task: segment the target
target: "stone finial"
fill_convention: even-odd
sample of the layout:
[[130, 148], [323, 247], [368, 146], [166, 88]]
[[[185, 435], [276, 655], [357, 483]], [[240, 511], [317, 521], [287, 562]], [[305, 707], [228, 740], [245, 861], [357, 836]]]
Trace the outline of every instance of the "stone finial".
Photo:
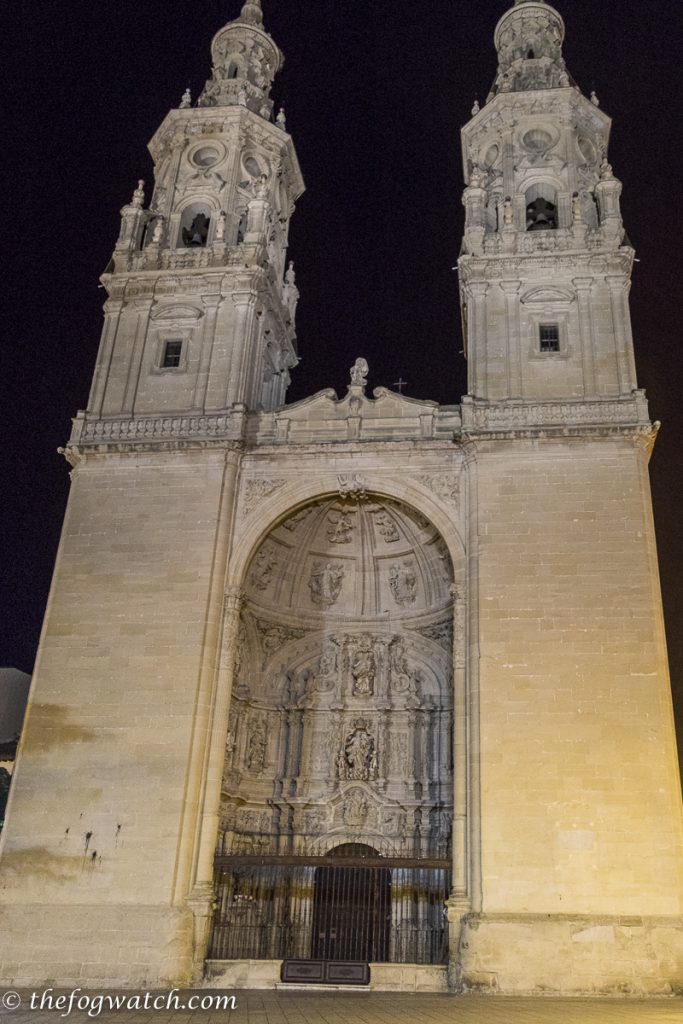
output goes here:
[[353, 385], [365, 387], [367, 384], [367, 376], [369, 372], [369, 366], [367, 362], [364, 358], [358, 358], [350, 370], [350, 374], [351, 384]]
[[286, 130], [286, 118], [284, 104], [280, 109], [277, 115], [276, 119], [276, 123], [283, 131]]
[[613, 173], [613, 169], [611, 165], [608, 161], [606, 156], [604, 156], [600, 166], [600, 176], [601, 180], [608, 180], [614, 177]]
[[181, 100], [180, 105], [180, 109], [186, 109], [192, 107], [192, 98], [190, 90], [188, 86], [183, 94]]
[[141, 208], [144, 206], [145, 196], [144, 187], [145, 183], [143, 179], [139, 179], [137, 187], [133, 194], [132, 201], [132, 205], [137, 208]]
[[596, 94], [597, 93], [593, 90], [590, 95], [590, 99], [591, 103], [597, 107], [601, 106], [600, 105], [600, 101]]

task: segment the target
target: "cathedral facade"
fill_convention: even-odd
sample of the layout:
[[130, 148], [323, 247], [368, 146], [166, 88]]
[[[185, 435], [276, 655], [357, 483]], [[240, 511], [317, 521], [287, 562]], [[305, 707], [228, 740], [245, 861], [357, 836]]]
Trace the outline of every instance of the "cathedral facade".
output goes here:
[[621, 185], [608, 161], [610, 119], [574, 84], [562, 56], [563, 18], [543, 0], [517, 0], [494, 29], [499, 65], [491, 93], [462, 131], [465, 230], [459, 270], [469, 389], [458, 406], [415, 400], [381, 387], [367, 394], [367, 363], [358, 352], [344, 397], [329, 390], [287, 406], [286, 391], [297, 357], [295, 318], [299, 292], [287, 252], [289, 222], [304, 186], [292, 138], [269, 93], [284, 56], [265, 30], [260, 0], [249, 0], [212, 41], [212, 74], [195, 105], [187, 93], [150, 141], [156, 176], [149, 198], [142, 181], [121, 213], [121, 231], [107, 272], [104, 327], [88, 407], [77, 415], [65, 455], [72, 469], [72, 487], [0, 851], [0, 979], [16, 985], [272, 985], [280, 980], [368, 982], [375, 987], [513, 993], [669, 993], [683, 988], [683, 821], [647, 466], [656, 434], [635, 375], [628, 295], [634, 255], [620, 216]]

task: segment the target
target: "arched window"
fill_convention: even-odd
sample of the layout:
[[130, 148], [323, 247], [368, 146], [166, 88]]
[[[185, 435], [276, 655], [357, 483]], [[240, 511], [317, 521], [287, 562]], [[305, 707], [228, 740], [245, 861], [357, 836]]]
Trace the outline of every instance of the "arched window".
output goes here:
[[526, 231], [549, 230], [556, 229], [558, 225], [557, 220], [557, 200], [556, 193], [553, 187], [543, 182], [530, 187], [526, 193]]
[[178, 247], [193, 248], [201, 248], [207, 245], [211, 220], [211, 209], [204, 203], [193, 203], [185, 209], [182, 216], [178, 241]]

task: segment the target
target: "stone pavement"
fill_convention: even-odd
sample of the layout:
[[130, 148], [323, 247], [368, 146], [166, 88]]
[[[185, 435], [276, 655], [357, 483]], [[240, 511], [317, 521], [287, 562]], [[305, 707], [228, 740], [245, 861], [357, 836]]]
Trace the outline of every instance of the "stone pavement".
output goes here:
[[[116, 1011], [104, 1009], [98, 1014], [75, 1009], [66, 1017], [64, 1007], [45, 1010], [28, 1008], [31, 993], [22, 993], [22, 1006], [14, 1010], [0, 1007], [0, 1018], [4, 1024], [55, 1024], [64, 1019], [80, 1024], [95, 1020], [108, 1024], [215, 1024], [222, 1022], [233, 1024], [518, 1024], [645, 1024], [683, 1024], [683, 999], [635, 1000], [534, 998], [514, 998], [471, 996], [457, 997], [440, 994], [395, 994], [362, 992], [238, 991], [232, 993], [224, 991], [218, 995], [235, 997], [237, 1009], [123, 1009]], [[191, 996], [203, 998], [217, 993], [195, 992], [177, 994], [181, 1005]], [[128, 1000], [134, 993], [118, 994]], [[8, 1005], [14, 1005], [15, 996], [11, 994]]]

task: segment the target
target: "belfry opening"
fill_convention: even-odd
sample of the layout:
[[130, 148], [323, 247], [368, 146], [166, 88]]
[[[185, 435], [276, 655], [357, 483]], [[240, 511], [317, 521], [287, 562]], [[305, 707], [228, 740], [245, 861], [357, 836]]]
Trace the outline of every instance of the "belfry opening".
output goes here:
[[451, 838], [453, 814], [453, 567], [444, 539], [429, 521], [404, 503], [364, 493], [320, 499], [288, 515], [267, 535], [254, 554], [246, 574], [223, 781], [217, 866], [218, 900], [209, 955], [211, 960], [263, 959], [442, 964], [447, 954], [445, 903], [451, 891]]

